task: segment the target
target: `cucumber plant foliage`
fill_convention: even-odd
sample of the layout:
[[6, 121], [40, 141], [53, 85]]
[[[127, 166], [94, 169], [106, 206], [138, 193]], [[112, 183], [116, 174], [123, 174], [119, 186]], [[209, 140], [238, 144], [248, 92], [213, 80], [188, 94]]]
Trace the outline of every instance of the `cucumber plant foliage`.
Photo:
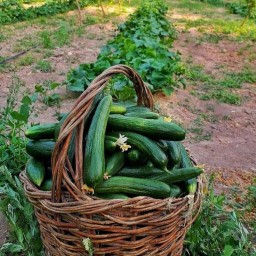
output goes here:
[[[81, 92], [85, 90], [96, 76], [112, 65], [121, 64], [125, 64], [135, 69], [141, 76], [144, 81], [148, 83], [152, 92], [162, 91], [166, 94], [170, 94], [173, 90], [173, 86], [179, 86], [184, 84], [183, 75], [185, 70], [180, 61], [180, 54], [169, 50], [172, 46], [172, 44], [176, 37], [176, 32], [174, 28], [166, 18], [165, 15], [168, 9], [162, 1], [153, 1], [155, 2], [143, 4], [135, 13], [133, 13], [127, 21], [118, 27], [119, 31], [115, 38], [109, 41], [101, 50], [97, 58], [96, 62], [82, 64], [68, 73], [67, 78], [67, 88], [71, 91], [76, 91]], [[113, 78], [110, 89], [110, 93], [116, 98], [120, 100], [125, 100], [132, 99], [135, 95], [130, 83], [122, 77], [118, 77], [118, 80]]]

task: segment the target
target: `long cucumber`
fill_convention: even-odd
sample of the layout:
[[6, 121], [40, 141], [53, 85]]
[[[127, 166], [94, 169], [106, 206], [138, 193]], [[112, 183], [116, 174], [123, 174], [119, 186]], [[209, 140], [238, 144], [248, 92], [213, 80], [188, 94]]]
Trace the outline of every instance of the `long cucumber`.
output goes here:
[[161, 174], [156, 174], [149, 177], [148, 178], [153, 180], [160, 181], [164, 182], [168, 184], [172, 184], [178, 182], [189, 180], [189, 179], [194, 178], [200, 175], [203, 171], [202, 169], [195, 167], [188, 167], [190, 168], [174, 169], [169, 172], [165, 172]]
[[112, 136], [117, 136], [121, 134], [127, 137], [127, 143], [139, 149], [155, 166], [161, 169], [166, 170], [168, 160], [165, 154], [157, 144], [152, 140], [140, 134], [131, 132], [126, 132], [122, 131], [119, 133], [114, 132], [108, 134]]
[[114, 114], [109, 116], [108, 124], [108, 128], [111, 129], [122, 131], [136, 132], [147, 136], [152, 137], [155, 139], [159, 139], [177, 141], [183, 140], [185, 137], [185, 130], [176, 124], [172, 122], [166, 122], [162, 120], [156, 119], [147, 119], [135, 117], [130, 117]]
[[102, 99], [97, 107], [90, 126], [87, 137], [85, 149], [84, 164], [84, 183], [90, 188], [94, 188], [97, 184], [102, 183], [105, 170], [105, 164], [104, 145], [105, 133], [108, 119], [110, 111], [110, 107], [112, 102], [112, 96], [108, 95]]
[[97, 194], [120, 193], [128, 194], [129, 195], [144, 196], [148, 196], [156, 198], [165, 198], [169, 196], [171, 191], [170, 187], [166, 184], [160, 181], [151, 180], [138, 178], [124, 177], [123, 177], [116, 176], [103, 182], [95, 187], [95, 193]]

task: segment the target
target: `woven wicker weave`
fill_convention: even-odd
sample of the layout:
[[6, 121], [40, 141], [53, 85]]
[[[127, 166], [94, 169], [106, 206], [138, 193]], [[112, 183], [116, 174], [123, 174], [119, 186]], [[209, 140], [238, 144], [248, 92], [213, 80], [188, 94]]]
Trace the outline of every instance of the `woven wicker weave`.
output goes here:
[[[143, 105], [153, 108], [153, 99], [149, 90], [144, 84], [139, 75], [132, 69], [123, 65], [117, 65], [108, 69], [95, 79], [90, 86], [78, 99], [63, 125], [52, 156], [53, 184], [52, 192], [45, 192], [40, 190], [30, 182], [24, 171], [20, 175], [26, 194], [35, 209], [35, 213], [40, 226], [41, 235], [45, 249], [45, 254], [49, 256], [72, 256], [89, 255], [83, 244], [83, 239], [90, 238], [94, 248], [94, 255], [123, 255], [127, 256], [148, 255], [157, 255], [161, 256], [172, 255], [178, 256], [182, 254], [184, 238], [188, 229], [198, 214], [201, 204], [201, 193], [202, 187], [201, 178], [198, 179], [198, 188], [195, 194], [180, 198], [155, 199], [142, 196], [124, 200], [104, 200], [85, 194], [82, 189], [83, 182], [82, 171], [83, 156], [82, 149], [84, 119], [88, 114], [95, 96], [102, 91], [111, 77], [116, 74], [124, 74], [133, 82], [138, 98], [137, 105]], [[75, 152], [76, 168], [72, 168], [67, 156], [67, 152], [72, 133], [76, 129]]]

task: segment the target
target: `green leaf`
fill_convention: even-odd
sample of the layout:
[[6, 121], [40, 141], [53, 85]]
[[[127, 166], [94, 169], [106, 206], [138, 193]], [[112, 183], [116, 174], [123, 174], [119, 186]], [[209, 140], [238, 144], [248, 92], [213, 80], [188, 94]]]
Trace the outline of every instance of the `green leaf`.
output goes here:
[[223, 252], [221, 256], [231, 256], [233, 254], [234, 250], [234, 248], [230, 245], [225, 245]]
[[163, 87], [163, 90], [164, 94], [168, 96], [172, 94], [174, 90], [173, 87], [169, 86], [165, 86], [167, 87]]
[[32, 102], [29, 96], [25, 96], [23, 97], [21, 102], [24, 104], [31, 105], [32, 103]]
[[27, 120], [27, 116], [25, 116], [22, 114], [16, 111], [13, 111], [9, 114], [11, 114], [12, 118], [18, 121], [22, 122], [26, 122]]

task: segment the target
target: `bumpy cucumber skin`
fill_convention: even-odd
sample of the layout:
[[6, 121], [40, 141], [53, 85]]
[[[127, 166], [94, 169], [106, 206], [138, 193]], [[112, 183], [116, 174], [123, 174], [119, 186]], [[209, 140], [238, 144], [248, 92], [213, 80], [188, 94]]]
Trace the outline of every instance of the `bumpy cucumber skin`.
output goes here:
[[124, 153], [120, 151], [115, 153], [106, 160], [106, 163], [105, 174], [103, 175], [112, 176], [118, 172], [123, 166], [125, 162], [125, 155]]
[[[152, 140], [140, 134], [131, 132], [127, 132], [121, 131], [120, 134], [124, 135], [128, 138], [127, 143], [139, 149], [155, 166], [161, 169], [166, 169], [167, 164], [168, 160], [165, 154], [157, 144]], [[114, 132], [109, 134], [117, 137], [119, 133]]]
[[136, 166], [144, 164], [147, 160], [147, 158], [142, 152], [135, 148], [134, 148], [130, 150], [129, 151], [126, 155], [127, 160], [131, 165]]
[[88, 186], [94, 188], [97, 184], [102, 182], [105, 170], [105, 165], [104, 144], [106, 127], [112, 101], [112, 96], [108, 95], [102, 99], [97, 107], [90, 126], [89, 129], [87, 138], [86, 143], [84, 161], [84, 183]]
[[[181, 161], [180, 166], [183, 168], [192, 167], [193, 165], [193, 164], [190, 159], [184, 146], [180, 143], [180, 145]], [[197, 188], [197, 182], [196, 178], [192, 178], [192, 179], [185, 180], [184, 183], [185, 189], [188, 194], [194, 194], [196, 192]]]
[[110, 200], [119, 199], [125, 199], [123, 200], [128, 199], [130, 198], [124, 194], [101, 194], [97, 195], [94, 195], [102, 199]]
[[153, 175], [165, 173], [162, 170], [154, 167], [147, 166], [143, 166], [141, 167], [125, 167], [118, 171], [117, 175], [119, 176], [134, 177], [141, 178], [145, 178]]
[[111, 129], [122, 131], [137, 132], [144, 135], [158, 139], [177, 141], [183, 140], [185, 137], [185, 130], [176, 124], [171, 122], [167, 122], [157, 119], [147, 119], [134, 117], [130, 117], [114, 114], [109, 116], [108, 124], [108, 128]]
[[149, 179], [161, 181], [166, 183], [167, 184], [172, 184], [178, 182], [185, 181], [189, 179], [194, 178], [201, 174], [203, 172], [202, 169], [194, 167], [188, 167], [190, 168], [174, 169], [172, 171], [163, 173], [164, 174], [159, 174], [153, 175], [148, 177]]
[[135, 117], [147, 119], [157, 119], [159, 118], [159, 114], [155, 113], [156, 112], [146, 111], [142, 111], [140, 112], [131, 112], [124, 114], [124, 116], [131, 117]]
[[105, 136], [105, 140], [104, 144], [105, 142], [104, 148], [105, 146], [105, 151], [109, 153], [115, 151], [117, 147], [116, 140], [117, 142], [118, 137], [109, 136]]
[[181, 158], [180, 147], [180, 143], [175, 141], [166, 141], [166, 142], [168, 146], [167, 154], [168, 156], [170, 167], [178, 166], [180, 164]]
[[110, 108], [110, 113], [113, 114], [125, 114], [127, 110], [126, 106], [120, 103], [112, 103], [111, 107]]
[[130, 195], [143, 196], [147, 196], [155, 198], [164, 198], [169, 197], [171, 191], [169, 186], [163, 182], [152, 180], [138, 178], [124, 177], [115, 176], [103, 182], [97, 186], [95, 188], [95, 193], [97, 194], [120, 193], [122, 193]]
[[50, 159], [55, 145], [55, 142], [51, 140], [39, 140], [35, 141], [29, 141], [26, 146], [26, 150], [29, 155], [37, 159]]
[[40, 187], [40, 190], [45, 191], [51, 191], [53, 182], [52, 183], [52, 179], [48, 179], [44, 181]]
[[42, 124], [34, 126], [33, 126], [29, 128], [25, 131], [25, 136], [30, 139], [34, 140], [45, 139], [54, 139], [54, 134], [55, 128], [57, 124], [55, 123], [51, 123], [49, 124]]
[[45, 175], [45, 167], [43, 163], [33, 158], [30, 158], [27, 163], [26, 166], [26, 173], [30, 181], [37, 186], [40, 186], [42, 183], [44, 179]]

